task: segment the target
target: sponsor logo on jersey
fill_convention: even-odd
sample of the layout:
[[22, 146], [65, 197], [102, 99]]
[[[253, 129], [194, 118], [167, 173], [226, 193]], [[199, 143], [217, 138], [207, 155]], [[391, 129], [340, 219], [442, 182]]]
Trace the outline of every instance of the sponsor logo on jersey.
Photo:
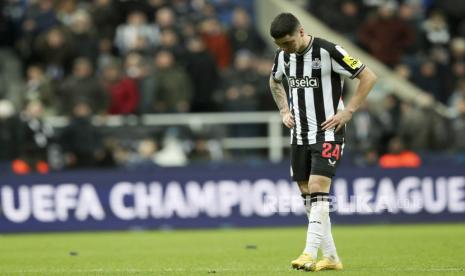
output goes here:
[[313, 78], [307, 76], [303, 78], [289, 77], [289, 86], [292, 88], [318, 88], [319, 86], [319, 82], [317, 78]]

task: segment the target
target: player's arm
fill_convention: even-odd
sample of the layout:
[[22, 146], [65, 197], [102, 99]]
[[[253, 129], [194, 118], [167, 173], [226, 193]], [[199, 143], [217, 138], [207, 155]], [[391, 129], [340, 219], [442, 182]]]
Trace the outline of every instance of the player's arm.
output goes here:
[[360, 81], [354, 94], [351, 98], [348, 104], [344, 110], [340, 110], [333, 116], [327, 120], [322, 124], [323, 129], [330, 129], [335, 127], [336, 132], [341, 128], [349, 121], [351, 120], [353, 114], [362, 104], [373, 87], [377, 80], [377, 76], [372, 70], [365, 66], [360, 73], [356, 76]]
[[270, 76], [269, 84], [272, 96], [279, 109], [284, 125], [289, 128], [293, 128], [295, 124], [294, 118], [292, 114], [289, 109], [286, 92], [281, 82], [276, 81], [273, 77], [274, 76]]

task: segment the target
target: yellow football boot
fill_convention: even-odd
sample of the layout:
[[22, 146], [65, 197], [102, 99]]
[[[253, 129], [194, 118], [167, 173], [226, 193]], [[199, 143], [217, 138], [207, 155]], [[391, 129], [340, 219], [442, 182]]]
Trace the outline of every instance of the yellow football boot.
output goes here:
[[291, 262], [292, 267], [295, 269], [300, 269], [308, 271], [314, 271], [315, 269], [315, 262], [312, 257], [308, 254], [306, 253], [302, 253], [299, 257]]
[[323, 257], [323, 259], [317, 262], [315, 266], [315, 271], [330, 270], [342, 270], [343, 268], [343, 266], [341, 262], [340, 261], [338, 262], [334, 261], [327, 257]]

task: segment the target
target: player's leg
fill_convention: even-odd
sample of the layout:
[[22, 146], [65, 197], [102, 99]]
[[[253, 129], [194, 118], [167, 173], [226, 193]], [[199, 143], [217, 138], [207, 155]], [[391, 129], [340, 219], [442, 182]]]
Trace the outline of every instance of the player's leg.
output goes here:
[[319, 143], [312, 146], [312, 169], [309, 184], [309, 189], [311, 201], [311, 213], [310, 220], [312, 223], [309, 228], [306, 250], [312, 256], [317, 254], [319, 248], [321, 248], [323, 253], [323, 260], [317, 263], [315, 270], [332, 269], [342, 269], [342, 265], [339, 260], [331, 231], [331, 223], [329, 215], [329, 192], [332, 179], [341, 157], [342, 145], [335, 143]]
[[291, 145], [291, 176], [292, 180], [298, 184], [301, 194], [304, 199], [309, 197], [310, 192], [309, 191], [309, 187], [308, 183], [311, 170], [311, 166], [312, 158], [311, 153], [308, 146], [302, 145]]
[[303, 202], [306, 212], [307, 216], [307, 218], [310, 214], [311, 205], [310, 202], [310, 193], [309, 189], [308, 180], [305, 180], [301, 181], [297, 181]]
[[[316, 271], [325, 270], [341, 270], [343, 267], [341, 262], [338, 256], [334, 240], [332, 235], [331, 224], [331, 220], [329, 214], [329, 207], [330, 201], [328, 197], [327, 201], [321, 203], [323, 206], [324, 211], [323, 218], [323, 234], [320, 246], [323, 256], [322, 260], [318, 261], [315, 268]], [[327, 189], [323, 189], [322, 198], [329, 196], [329, 192], [330, 184]]]
[[320, 249], [325, 232], [327, 218], [329, 217], [329, 204], [328, 200], [330, 183], [331, 183], [331, 178], [321, 175], [311, 175], [308, 183], [310, 194], [310, 206], [311, 210], [309, 218], [306, 246], [304, 252], [316, 259], [317, 257], [319, 247]]
[[[310, 215], [309, 189], [308, 182], [311, 169], [311, 153], [308, 146], [291, 145], [291, 174], [293, 181], [297, 182], [298, 185], [301, 192], [307, 215], [308, 218]], [[308, 254], [302, 253], [299, 257], [291, 262], [292, 267], [298, 269], [303, 269], [306, 267], [315, 267], [316, 259], [312, 259]]]

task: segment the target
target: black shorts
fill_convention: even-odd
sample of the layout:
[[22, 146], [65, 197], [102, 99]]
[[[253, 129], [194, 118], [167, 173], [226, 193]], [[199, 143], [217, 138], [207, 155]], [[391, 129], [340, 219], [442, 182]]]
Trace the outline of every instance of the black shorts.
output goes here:
[[320, 175], [332, 178], [335, 174], [336, 169], [342, 157], [343, 144], [334, 142], [321, 142], [311, 145], [291, 145], [291, 176], [294, 181], [308, 181], [311, 174], [312, 175]]

